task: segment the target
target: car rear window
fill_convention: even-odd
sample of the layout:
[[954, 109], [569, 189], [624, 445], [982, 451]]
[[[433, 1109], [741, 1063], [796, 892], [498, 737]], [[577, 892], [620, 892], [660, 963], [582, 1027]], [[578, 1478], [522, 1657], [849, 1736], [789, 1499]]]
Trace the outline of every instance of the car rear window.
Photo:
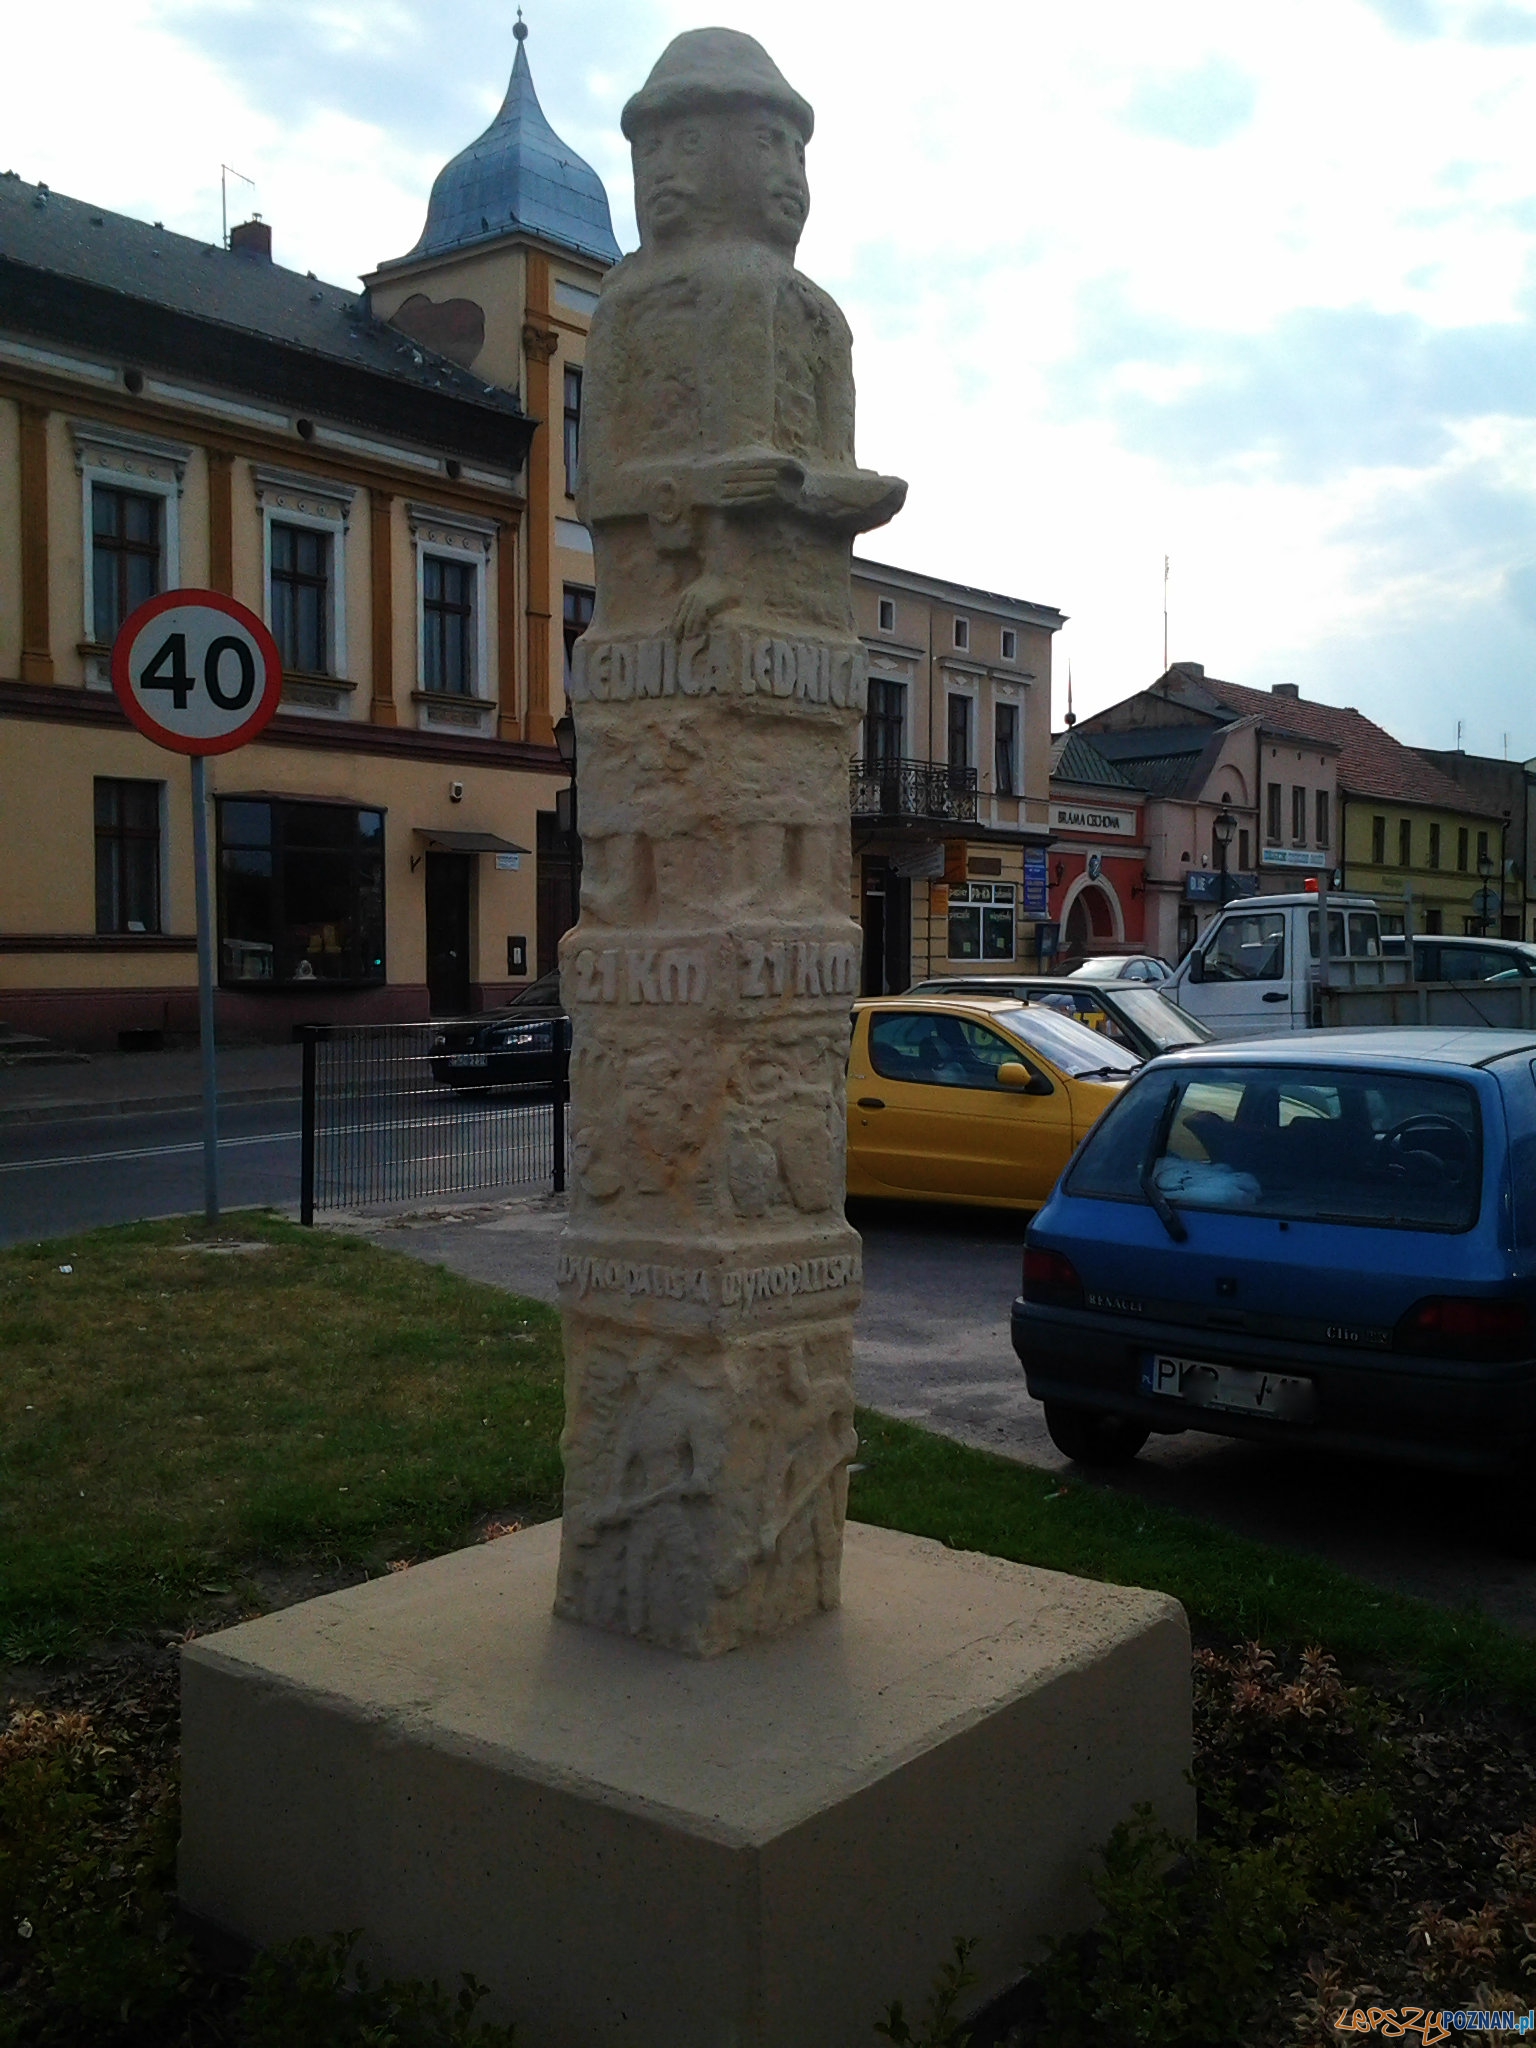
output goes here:
[[1469, 1230], [1477, 1219], [1481, 1178], [1481, 1134], [1476, 1092], [1466, 1083], [1436, 1076], [1315, 1067], [1232, 1064], [1194, 1066], [1184, 1073], [1151, 1071], [1129, 1089], [1091, 1134], [1066, 1183], [1070, 1195], [1145, 1202], [1148, 1182], [1175, 1208], [1236, 1212], [1292, 1220], [1445, 1231]]

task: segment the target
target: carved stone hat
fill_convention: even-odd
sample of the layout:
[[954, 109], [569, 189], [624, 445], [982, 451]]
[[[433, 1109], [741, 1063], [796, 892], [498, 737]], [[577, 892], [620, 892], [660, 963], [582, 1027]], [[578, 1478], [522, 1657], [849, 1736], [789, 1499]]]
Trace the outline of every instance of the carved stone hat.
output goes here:
[[750, 35], [714, 26], [676, 36], [657, 61], [643, 87], [627, 102], [621, 117], [622, 132], [632, 141], [640, 125], [691, 111], [713, 111], [731, 107], [768, 106], [788, 117], [807, 141], [812, 135], [814, 116], [810, 105], [790, 86], [764, 48]]

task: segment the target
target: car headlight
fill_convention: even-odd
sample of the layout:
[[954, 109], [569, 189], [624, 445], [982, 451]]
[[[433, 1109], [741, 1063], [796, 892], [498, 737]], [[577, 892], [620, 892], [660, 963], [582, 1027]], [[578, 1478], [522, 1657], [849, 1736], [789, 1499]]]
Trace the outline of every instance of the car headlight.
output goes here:
[[488, 1033], [486, 1040], [488, 1046], [498, 1049], [529, 1049], [547, 1041], [547, 1028], [535, 1025], [519, 1025], [499, 1028]]

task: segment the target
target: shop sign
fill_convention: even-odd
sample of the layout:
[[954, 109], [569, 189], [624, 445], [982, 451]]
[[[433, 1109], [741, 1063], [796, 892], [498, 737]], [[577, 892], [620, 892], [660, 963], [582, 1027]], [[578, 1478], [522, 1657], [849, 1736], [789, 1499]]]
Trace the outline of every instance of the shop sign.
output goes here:
[[1049, 881], [1047, 855], [1043, 848], [1029, 847], [1024, 852], [1023, 909], [1026, 916], [1038, 918], [1045, 916], [1048, 910], [1048, 897]]
[[1104, 809], [1096, 806], [1052, 801], [1049, 808], [1050, 827], [1055, 831], [1135, 837], [1137, 813], [1133, 810]]
[[1327, 852], [1293, 848], [1267, 847], [1262, 850], [1261, 859], [1263, 866], [1298, 869], [1315, 872], [1327, 865], [1328, 857]]
[[1220, 884], [1221, 878], [1218, 871], [1191, 871], [1184, 878], [1184, 897], [1186, 901], [1197, 903], [1219, 903], [1221, 896]]

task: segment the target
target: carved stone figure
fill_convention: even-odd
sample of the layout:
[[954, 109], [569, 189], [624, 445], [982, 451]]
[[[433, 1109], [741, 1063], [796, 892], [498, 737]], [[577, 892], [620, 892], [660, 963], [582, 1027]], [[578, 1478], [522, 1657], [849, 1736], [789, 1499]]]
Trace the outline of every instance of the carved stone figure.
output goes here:
[[848, 1464], [855, 1451], [850, 1338], [860, 1285], [860, 1241], [844, 1220], [844, 1066], [861, 939], [851, 919], [847, 762], [867, 683], [849, 592], [852, 539], [899, 510], [906, 485], [856, 467], [850, 334], [837, 306], [792, 263], [809, 204], [803, 162], [813, 116], [757, 42], [713, 28], [677, 37], [626, 108], [642, 246], [607, 276], [587, 347], [579, 507], [594, 536], [596, 614], [572, 661], [584, 849], [582, 918], [562, 943], [563, 990], [573, 1021], [571, 1211], [559, 1266], [567, 1348], [566, 1501], [557, 1612], [707, 1656], [836, 1604]]

